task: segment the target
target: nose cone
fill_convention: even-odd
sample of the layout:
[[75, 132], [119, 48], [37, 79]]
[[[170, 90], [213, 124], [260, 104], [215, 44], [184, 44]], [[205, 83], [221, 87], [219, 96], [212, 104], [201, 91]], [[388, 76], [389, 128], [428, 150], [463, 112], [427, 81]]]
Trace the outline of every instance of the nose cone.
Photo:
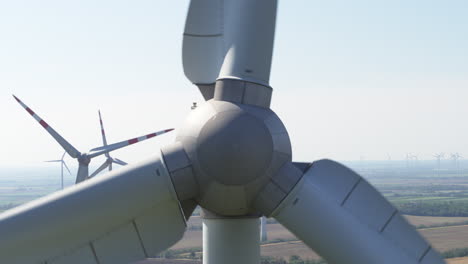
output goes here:
[[219, 113], [214, 116], [204, 125], [198, 138], [198, 155], [201, 166], [205, 173], [216, 179], [217, 181], [226, 185], [244, 185], [254, 180], [262, 175], [271, 163], [273, 152], [273, 141], [268, 129], [262, 121], [244, 111], [227, 111]]
[[218, 215], [229, 216], [239, 216], [256, 213], [253, 203], [259, 193], [282, 166], [284, 164], [291, 161], [291, 146], [287, 132], [280, 119], [269, 109], [261, 107], [249, 106], [226, 101], [210, 100], [191, 111], [183, 127], [178, 130], [176, 141], [180, 142], [191, 163], [198, 188], [198, 193], [195, 198], [202, 207]]

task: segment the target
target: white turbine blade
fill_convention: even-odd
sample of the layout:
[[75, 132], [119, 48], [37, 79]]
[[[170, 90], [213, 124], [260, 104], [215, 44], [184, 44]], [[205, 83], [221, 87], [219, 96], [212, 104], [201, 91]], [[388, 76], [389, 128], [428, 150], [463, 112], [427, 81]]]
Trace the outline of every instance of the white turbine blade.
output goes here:
[[46, 162], [62, 162], [62, 160], [49, 160], [47, 161], [43, 161]]
[[117, 158], [113, 158], [112, 161], [117, 164], [124, 166], [128, 164], [128, 163], [125, 162]]
[[368, 263], [391, 264], [430, 264], [445, 263], [439, 255], [384, 197], [365, 180], [351, 170], [340, 164], [329, 160], [322, 160], [314, 163], [305, 173], [302, 178], [272, 214], [279, 222], [325, 259], [328, 263], [341, 264], [357, 264]]
[[112, 144], [109, 145], [96, 148], [90, 150], [90, 152], [88, 155], [89, 158], [92, 158], [121, 148], [152, 138], [156, 136], [164, 134], [173, 130], [175, 129], [167, 129], [165, 130], [164, 130], [149, 134], [136, 138], [131, 139]]
[[88, 178], [91, 178], [95, 176], [101, 172], [102, 171], [109, 166], [109, 163], [107, 159], [95, 172], [91, 174]]
[[183, 41], [183, 49], [182, 53], [184, 73], [189, 80], [198, 86], [206, 101], [214, 97], [214, 84], [217, 79], [232, 78], [268, 85], [271, 65], [276, 15], [277, 0], [262, 0], [258, 1], [244, 0], [229, 1], [217, 0], [191, 0], [186, 20]]
[[75, 148], [67, 141], [60, 135], [50, 126], [31, 109], [27, 106], [19, 99], [15, 96], [13, 94], [13, 96], [18, 103], [44, 128], [63, 148], [71, 157], [76, 158], [80, 156], [80, 152]]
[[191, 1], [186, 20], [183, 39], [183, 44], [182, 55], [184, 72], [187, 78], [194, 84], [210, 84], [215, 82], [219, 74], [226, 50], [223, 44], [224, 40], [223, 31], [223, 20], [224, 18], [223, 1], [219, 0], [205, 0], [201, 1]]
[[[103, 143], [103, 146], [107, 146], [107, 143], [105, 131], [103, 125], [103, 123], [101, 115], [100, 110], [98, 110], [100, 124], [101, 130], [102, 139]], [[107, 153], [104, 154], [106, 155], [104, 156], [109, 157], [109, 154]]]
[[161, 251], [171, 246], [182, 237], [185, 229], [185, 220], [165, 165], [158, 156], [146, 162], [126, 167], [121, 170], [98, 177], [0, 214], [0, 263], [18, 264], [31, 263], [46, 263], [50, 264], [65, 263], [122, 264], [132, 263], [146, 258], [155, 256]]
[[71, 171], [70, 170], [66, 164], [65, 161], [62, 161], [63, 164], [71, 176]]
[[224, 30], [225, 47], [226, 52], [218, 79], [229, 78], [239, 79], [269, 86], [269, 81], [275, 29], [277, 4], [276, 0], [238, 0], [234, 1], [223, 1], [224, 13], [224, 20], [222, 25]]

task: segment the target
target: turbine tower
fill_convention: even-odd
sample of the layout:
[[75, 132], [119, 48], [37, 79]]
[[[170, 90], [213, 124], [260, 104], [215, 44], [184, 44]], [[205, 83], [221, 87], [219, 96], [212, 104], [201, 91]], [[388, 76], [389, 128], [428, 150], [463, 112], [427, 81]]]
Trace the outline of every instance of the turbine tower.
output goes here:
[[208, 264], [258, 264], [260, 260], [260, 216], [273, 217], [331, 264], [442, 264], [443, 259], [382, 195], [364, 179], [345, 166], [330, 160], [321, 160], [310, 163], [293, 163], [291, 144], [286, 127], [270, 107], [273, 90], [269, 83], [277, 4], [276, 0], [195, 0], [190, 3], [184, 35], [183, 52], [184, 72], [191, 82], [197, 85], [207, 101], [192, 111], [178, 133], [176, 142], [163, 148], [160, 154], [138, 163], [90, 180], [34, 202], [0, 214], [0, 263], [129, 263], [155, 255], [181, 239], [186, 227], [186, 220], [198, 204], [203, 208], [203, 263]]
[[265, 216], [262, 216], [260, 219], [260, 225], [261, 223], [260, 230], [260, 242], [266, 242], [268, 240], [267, 235], [267, 220]]
[[79, 165], [75, 183], [79, 183], [87, 179], [89, 175], [88, 172], [88, 167], [90, 162], [92, 158], [102, 155], [121, 148], [137, 143], [156, 136], [164, 134], [173, 130], [174, 129], [168, 129], [149, 134], [144, 136], [123, 141], [109, 145], [91, 149], [88, 153], [83, 153], [79, 151], [67, 141], [59, 134], [46, 122], [40, 117], [30, 108], [14, 95], [13, 96], [16, 101], [39, 123], [62, 147], [72, 158], [77, 159]]
[[61, 164], [61, 188], [63, 191], [64, 185], [64, 179], [63, 174], [64, 170], [64, 166], [71, 176], [71, 173], [69, 169], [64, 160], [64, 158], [66, 154], [66, 152], [64, 152], [60, 160], [54, 160], [44, 161], [47, 162], [60, 162]]
[[435, 157], [437, 161], [437, 175], [440, 176], [440, 169], [441, 159], [445, 157], [443, 156], [446, 154], [442, 153], [437, 153], [432, 156]]

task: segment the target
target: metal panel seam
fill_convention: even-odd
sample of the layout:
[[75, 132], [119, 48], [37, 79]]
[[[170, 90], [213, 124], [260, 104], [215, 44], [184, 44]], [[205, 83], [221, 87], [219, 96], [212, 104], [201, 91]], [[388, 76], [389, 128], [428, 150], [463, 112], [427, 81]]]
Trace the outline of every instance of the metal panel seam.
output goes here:
[[97, 255], [96, 251], [94, 247], [93, 242], [89, 242], [89, 245], [94, 257], [97, 264], [100, 264], [100, 262]]
[[391, 221], [393, 218], [398, 212], [397, 208], [396, 210], [395, 208], [394, 211], [387, 221], [386, 222], [382, 227], [379, 232], [382, 233]]
[[218, 37], [223, 35], [222, 33], [216, 34], [209, 34], [205, 35], [197, 34], [185, 33], [182, 35], [186, 36], [195, 37], [208, 37], [206, 38], [214, 37]]
[[362, 180], [362, 179], [360, 176], [357, 181], [353, 186], [349, 192], [345, 197], [343, 201], [341, 202], [340, 206], [344, 206], [345, 202], [349, 199], [350, 196], [354, 191]]
[[431, 249], [431, 248], [430, 244], [428, 247], [424, 252], [420, 258], [419, 257], [418, 263], [421, 263], [424, 258], [428, 253]]
[[149, 256], [146, 249], [144, 244], [140, 233], [136, 224], [135, 220], [136, 219], [132, 220], [132, 223], [136, 233], [138, 237], [138, 239], [140, 243], [140, 245], [146, 258], [149, 258]]

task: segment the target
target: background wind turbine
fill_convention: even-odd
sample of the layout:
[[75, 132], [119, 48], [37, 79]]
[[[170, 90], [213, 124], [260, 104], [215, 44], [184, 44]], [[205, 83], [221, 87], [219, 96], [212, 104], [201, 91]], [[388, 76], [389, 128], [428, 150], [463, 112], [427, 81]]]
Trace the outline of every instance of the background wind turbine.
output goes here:
[[[443, 264], [443, 259], [405, 219], [391, 203], [362, 177], [345, 166], [330, 160], [321, 160], [310, 163], [293, 162], [291, 143], [286, 127], [270, 106], [273, 90], [269, 83], [276, 18], [277, 0], [196, 0], [190, 2], [183, 40], [183, 64], [186, 77], [197, 86], [207, 101], [191, 111], [173, 144], [162, 148], [161, 153], [146, 160], [62, 191], [6, 212], [0, 215], [0, 263], [90, 263], [111, 264], [130, 263], [155, 255], [174, 244], [183, 237], [187, 221], [197, 204], [203, 208], [203, 264], [260, 264], [260, 233], [259, 216], [272, 217], [331, 264]], [[298, 113], [298, 118], [306, 113]]]
[[156, 136], [164, 134], [173, 130], [174, 129], [168, 129], [149, 134], [136, 138], [134, 138], [109, 145], [91, 149], [88, 153], [83, 153], [79, 151], [67, 141], [59, 134], [47, 123], [41, 118], [30, 108], [26, 105], [19, 99], [13, 95], [15, 99], [37, 122], [53, 137], [72, 158], [77, 159], [79, 165], [75, 183], [82, 182], [88, 178], [88, 167], [90, 162], [92, 158], [102, 155], [121, 148], [137, 143]]
[[63, 178], [64, 166], [69, 173], [71, 176], [71, 173], [69, 169], [64, 160], [65, 154], [66, 156], [66, 150], [61, 157], [61, 159], [59, 160], [54, 160], [44, 161], [47, 162], [60, 162], [61, 166], [61, 189], [65, 188], [64, 187], [64, 176]]
[[459, 171], [459, 160], [462, 156], [457, 152], [458, 153], [452, 153], [451, 152], [450, 157], [453, 161], [456, 173], [460, 172]]
[[442, 153], [437, 153], [432, 156], [435, 157], [437, 161], [437, 175], [440, 176], [440, 170], [441, 160], [444, 156], [446, 154]]
[[[112, 164], [114, 163], [122, 166], [127, 165], [127, 163], [117, 158], [114, 158], [110, 156], [109, 152], [105, 152], [104, 154], [106, 158], [106, 159], [102, 165], [93, 173], [89, 176], [89, 178], [93, 177], [99, 173], [103, 170], [107, 168], [110, 172], [112, 169]], [[108, 146], [105, 132], [101, 115], [100, 110], [98, 112], [102, 138], [103, 143], [103, 147], [107, 147]]]

